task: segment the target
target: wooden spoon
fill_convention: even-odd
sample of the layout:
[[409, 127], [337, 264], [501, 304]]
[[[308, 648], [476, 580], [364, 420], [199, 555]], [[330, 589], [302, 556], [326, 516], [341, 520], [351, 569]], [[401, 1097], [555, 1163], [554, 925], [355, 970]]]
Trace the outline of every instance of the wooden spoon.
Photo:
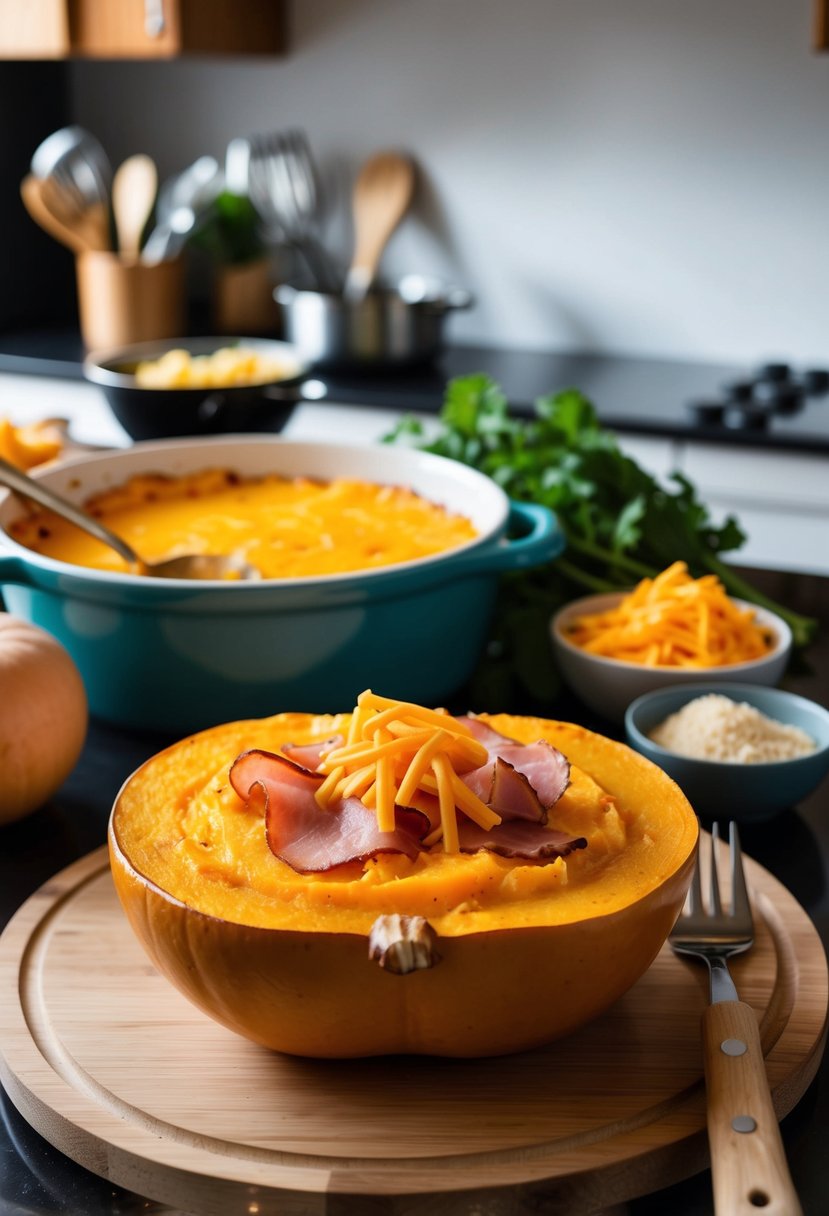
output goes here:
[[21, 197], [28, 212], [38, 225], [75, 253], [109, 249], [106, 214], [103, 204], [94, 204], [82, 211], [70, 213], [62, 206], [61, 197], [51, 181], [28, 175], [21, 182]]
[[355, 251], [346, 279], [344, 295], [349, 302], [357, 302], [363, 299], [372, 285], [381, 256], [390, 237], [408, 207], [414, 188], [414, 166], [409, 159], [395, 152], [382, 152], [371, 157], [362, 167], [355, 183], [352, 203], [355, 233]]
[[141, 238], [157, 193], [158, 177], [156, 166], [153, 160], [145, 154], [137, 154], [127, 158], [115, 172], [112, 185], [112, 200], [119, 251], [126, 258], [138, 258], [141, 246]]
[[44, 181], [28, 174], [22, 181], [20, 190], [23, 203], [31, 217], [44, 230], [75, 253], [87, 252], [89, 248], [82, 236], [73, 228], [63, 222], [50, 208], [44, 199]]

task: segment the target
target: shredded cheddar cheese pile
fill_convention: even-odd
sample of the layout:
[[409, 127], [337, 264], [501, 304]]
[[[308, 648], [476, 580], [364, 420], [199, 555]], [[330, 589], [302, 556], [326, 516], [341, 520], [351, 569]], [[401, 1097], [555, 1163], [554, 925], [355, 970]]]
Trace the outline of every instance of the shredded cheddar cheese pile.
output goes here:
[[721, 667], [761, 658], [770, 651], [773, 639], [757, 624], [752, 610], [739, 607], [728, 595], [714, 574], [692, 579], [684, 562], [676, 562], [653, 579], [643, 579], [613, 610], [576, 617], [567, 634], [568, 640], [595, 655], [643, 665], [695, 668]]
[[440, 824], [423, 843], [429, 846], [442, 838], [446, 852], [458, 852], [457, 812], [463, 813], [485, 830], [501, 822], [501, 817], [478, 798], [457, 775], [487, 762], [487, 749], [474, 738], [468, 727], [445, 712], [382, 697], [368, 690], [360, 694], [345, 743], [323, 753], [317, 771], [327, 776], [315, 795], [320, 806], [327, 807], [344, 797], [359, 797], [365, 805], [375, 810], [380, 831], [393, 831], [395, 826], [394, 805], [416, 805], [418, 792], [439, 799]]

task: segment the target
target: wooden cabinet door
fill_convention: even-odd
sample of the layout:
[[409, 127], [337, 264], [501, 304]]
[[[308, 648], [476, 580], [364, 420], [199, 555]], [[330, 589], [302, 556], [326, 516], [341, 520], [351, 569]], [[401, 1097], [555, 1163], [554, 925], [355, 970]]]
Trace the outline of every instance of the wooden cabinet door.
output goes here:
[[93, 57], [163, 58], [189, 53], [234, 54], [272, 54], [282, 52], [285, 46], [284, 0], [68, 0], [70, 35], [73, 53]]
[[70, 48], [66, 0], [0, 0], [0, 58], [13, 59], [45, 59], [66, 57]]
[[68, 0], [70, 36], [73, 54], [94, 57], [142, 57], [161, 58], [175, 56], [181, 49], [180, 6], [179, 0]]
[[286, 0], [0, 0], [0, 58], [54, 58], [69, 57], [153, 59], [168, 58], [190, 53], [224, 55], [274, 55], [286, 50]]
[[829, 51], [829, 0], [813, 0], [814, 5], [813, 14], [813, 49], [817, 51]]

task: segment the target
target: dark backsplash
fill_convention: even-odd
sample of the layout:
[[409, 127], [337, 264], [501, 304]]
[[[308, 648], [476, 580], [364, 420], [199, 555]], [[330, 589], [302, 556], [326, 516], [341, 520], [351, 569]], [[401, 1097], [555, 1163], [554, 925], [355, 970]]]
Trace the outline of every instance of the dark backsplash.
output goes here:
[[76, 314], [73, 258], [70, 252], [41, 230], [26, 213], [20, 197], [19, 184], [28, 172], [32, 153], [45, 136], [68, 122], [67, 67], [66, 63], [42, 63], [3, 61], [0, 65], [0, 163], [4, 167], [0, 189], [0, 228], [4, 244], [2, 289], [0, 293], [0, 331], [31, 325], [68, 324]]

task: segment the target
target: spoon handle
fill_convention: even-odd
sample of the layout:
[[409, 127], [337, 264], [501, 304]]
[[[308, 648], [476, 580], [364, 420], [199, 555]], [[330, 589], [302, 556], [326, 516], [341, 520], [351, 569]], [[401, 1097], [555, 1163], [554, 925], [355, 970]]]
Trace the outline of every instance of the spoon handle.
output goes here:
[[415, 176], [414, 166], [409, 158], [394, 152], [377, 153], [367, 161], [360, 170], [354, 189], [352, 207], [355, 236], [355, 247], [351, 264], [346, 276], [344, 295], [349, 302], [357, 303], [366, 296], [374, 280], [385, 247], [408, 207], [413, 192]]
[[0, 457], [0, 484], [52, 511], [88, 533], [104, 544], [112, 548], [131, 565], [141, 565], [141, 560], [134, 550], [122, 539], [94, 518], [64, 498], [54, 493], [35, 479], [31, 478], [4, 459]]

